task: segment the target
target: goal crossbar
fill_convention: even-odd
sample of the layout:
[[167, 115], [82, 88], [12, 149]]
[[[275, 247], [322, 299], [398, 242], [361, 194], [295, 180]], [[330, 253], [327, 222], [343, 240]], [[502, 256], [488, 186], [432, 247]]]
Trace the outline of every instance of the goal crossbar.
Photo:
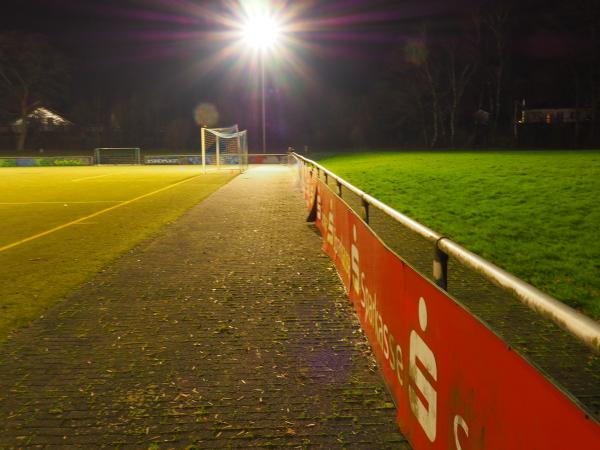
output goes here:
[[220, 128], [202, 128], [201, 132], [202, 144], [202, 162], [203, 170], [206, 170], [206, 165], [213, 165], [219, 170], [223, 164], [228, 167], [234, 166], [238, 166], [241, 171], [247, 170], [248, 161], [247, 130], [240, 131], [237, 125]]

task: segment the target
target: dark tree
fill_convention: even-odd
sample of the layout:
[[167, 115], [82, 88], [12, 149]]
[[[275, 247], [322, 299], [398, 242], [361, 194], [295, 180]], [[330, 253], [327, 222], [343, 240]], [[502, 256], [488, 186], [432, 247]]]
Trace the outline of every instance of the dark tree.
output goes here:
[[17, 151], [23, 151], [25, 144], [29, 125], [28, 117], [37, 107], [54, 103], [64, 95], [67, 83], [67, 75], [66, 62], [62, 55], [51, 46], [43, 36], [34, 34], [9, 33], [0, 33], [0, 99], [0, 108], [6, 114], [20, 120], [18, 131]]
[[[436, 64], [436, 60], [439, 60], [436, 54], [439, 49], [433, 42], [430, 36], [429, 27], [424, 24], [421, 30], [421, 39], [415, 47], [417, 51], [407, 59], [412, 64], [425, 82], [428, 91], [430, 102], [429, 101], [431, 115], [432, 133], [429, 146], [434, 147], [438, 145], [440, 135], [443, 131], [441, 126], [443, 122], [443, 114], [442, 107], [443, 97], [441, 77], [441, 72], [442, 68], [440, 64]], [[421, 47], [422, 45], [422, 53], [420, 53]]]
[[503, 89], [507, 72], [509, 53], [508, 49], [509, 45], [511, 11], [509, 7], [503, 4], [493, 6], [486, 16], [485, 21], [490, 32], [492, 43], [491, 48], [491, 52], [494, 56], [489, 71], [489, 82], [491, 86], [490, 93], [490, 103], [492, 122], [492, 134], [497, 135], [499, 123], [503, 113], [502, 108], [504, 92]]
[[[573, 66], [579, 68], [575, 78], [576, 82], [576, 104], [578, 108], [582, 103], [589, 105], [591, 112], [591, 120], [590, 135], [588, 139], [588, 145], [597, 145], [599, 138], [597, 129], [600, 121], [599, 113], [600, 97], [600, 5], [597, 0], [573, 0], [562, 5], [567, 16], [571, 16], [570, 23], [574, 23], [574, 27], [582, 42], [588, 45], [582, 45], [585, 50]], [[588, 93], [588, 99], [581, 101], [582, 91]]]
[[412, 123], [421, 129], [421, 140], [425, 146], [434, 147], [438, 145], [439, 139], [443, 133], [440, 126], [443, 121], [443, 113], [442, 108], [444, 95], [441, 79], [440, 65], [436, 64], [438, 47], [431, 41], [428, 25], [424, 24], [420, 29], [418, 37], [410, 40], [393, 53], [390, 68], [390, 96], [398, 99], [402, 99], [405, 104], [406, 113], [413, 118], [405, 123]]
[[181, 151], [189, 149], [190, 141], [190, 137], [192, 133], [194, 122], [189, 118], [178, 118], [170, 120], [166, 127], [164, 139], [164, 145], [165, 149], [174, 150], [179, 150]]
[[[423, 24], [418, 33], [418, 38], [411, 39], [395, 52], [390, 65], [391, 96], [402, 103], [406, 112], [410, 117], [405, 114], [402, 121], [405, 126], [421, 129], [419, 141], [429, 147], [455, 146], [457, 134], [462, 120], [465, 116], [465, 97], [474, 77], [479, 70], [480, 62], [481, 21], [479, 15], [463, 15], [446, 24], [441, 28], [435, 29], [433, 24]], [[393, 107], [401, 114], [399, 104]]]
[[482, 22], [480, 13], [477, 11], [459, 20], [457, 29], [459, 33], [445, 39], [443, 45], [447, 59], [448, 85], [449, 94], [448, 109], [449, 144], [453, 148], [456, 144], [456, 138], [460, 115], [466, 92], [479, 69], [481, 62], [480, 50], [481, 51]]

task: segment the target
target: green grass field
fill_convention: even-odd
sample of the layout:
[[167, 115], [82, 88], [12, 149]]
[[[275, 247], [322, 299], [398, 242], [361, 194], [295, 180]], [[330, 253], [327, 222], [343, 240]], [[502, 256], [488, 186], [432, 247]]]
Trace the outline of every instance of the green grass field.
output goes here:
[[443, 234], [555, 297], [595, 318], [600, 320], [600, 208], [598, 198], [600, 194], [600, 152], [586, 151], [577, 152], [523, 151], [519, 152], [437, 152], [369, 153], [329, 157], [319, 161], [326, 167], [397, 210]]
[[4, 340], [13, 330], [30, 322], [107, 264], [203, 199], [235, 176], [233, 172], [210, 173], [202, 174], [199, 168], [186, 166], [164, 167], [117, 166], [104, 167], [0, 168], [0, 285], [0, 341]]

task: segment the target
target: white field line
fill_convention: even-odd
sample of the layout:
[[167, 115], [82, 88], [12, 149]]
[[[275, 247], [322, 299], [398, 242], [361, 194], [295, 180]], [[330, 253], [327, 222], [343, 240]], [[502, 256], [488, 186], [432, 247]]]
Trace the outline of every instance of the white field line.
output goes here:
[[93, 201], [45, 201], [23, 202], [0, 202], [0, 205], [22, 205], [43, 204], [82, 204], [105, 203], [117, 203], [125, 201], [123, 200], [97, 200]]
[[91, 218], [132, 203], [136, 201], [153, 195], [190, 181], [202, 176], [203, 175], [196, 175], [156, 190], [117, 204], [91, 214], [69, 222], [45, 231], [28, 237], [4, 246], [0, 248], [0, 252], [2, 252], [18, 246], [25, 243], [50, 234], [68, 227], [79, 223]]
[[70, 180], [73, 182], [77, 182], [92, 179], [109, 176], [114, 175], [116, 175], [112, 173], [108, 173], [110, 174], [105, 174], [93, 176], [84, 177]]

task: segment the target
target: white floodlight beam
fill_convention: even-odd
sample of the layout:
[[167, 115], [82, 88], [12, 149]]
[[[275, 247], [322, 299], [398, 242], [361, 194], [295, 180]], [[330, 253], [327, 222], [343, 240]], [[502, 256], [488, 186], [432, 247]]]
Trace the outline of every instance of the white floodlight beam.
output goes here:
[[275, 46], [281, 34], [281, 26], [277, 20], [272, 16], [265, 14], [258, 14], [248, 18], [243, 28], [242, 33], [244, 42], [251, 48], [262, 52], [269, 50]]

